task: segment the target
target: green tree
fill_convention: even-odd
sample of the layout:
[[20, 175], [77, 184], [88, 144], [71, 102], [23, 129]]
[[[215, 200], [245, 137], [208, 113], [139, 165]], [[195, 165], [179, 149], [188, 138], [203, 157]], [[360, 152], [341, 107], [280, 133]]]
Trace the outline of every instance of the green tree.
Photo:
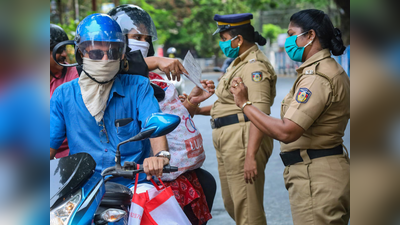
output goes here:
[[287, 29], [283, 29], [280, 27], [276, 25], [272, 24], [264, 24], [262, 27], [262, 34], [265, 38], [269, 40], [270, 46], [272, 42], [276, 41], [277, 38], [279, 34], [288, 32], [287, 31]]

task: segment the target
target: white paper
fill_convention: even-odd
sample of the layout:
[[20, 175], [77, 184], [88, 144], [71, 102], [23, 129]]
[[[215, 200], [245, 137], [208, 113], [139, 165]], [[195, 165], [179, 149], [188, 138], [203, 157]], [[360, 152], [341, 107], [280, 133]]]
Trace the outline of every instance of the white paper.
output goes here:
[[190, 51], [188, 51], [183, 61], [183, 65], [186, 70], [187, 70], [189, 74], [182, 73], [197, 86], [208, 93], [210, 92], [204, 88], [203, 87], [201, 83], [202, 71], [200, 66], [195, 60]]

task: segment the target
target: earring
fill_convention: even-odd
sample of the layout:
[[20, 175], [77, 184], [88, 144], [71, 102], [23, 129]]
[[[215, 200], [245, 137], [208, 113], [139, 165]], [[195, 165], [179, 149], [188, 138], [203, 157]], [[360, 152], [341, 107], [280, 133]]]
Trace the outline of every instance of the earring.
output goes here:
[[128, 61], [126, 58], [124, 58], [123, 63], [124, 71], [128, 71], [129, 70], [129, 66]]
[[238, 46], [239, 47], [242, 45], [239, 43]]

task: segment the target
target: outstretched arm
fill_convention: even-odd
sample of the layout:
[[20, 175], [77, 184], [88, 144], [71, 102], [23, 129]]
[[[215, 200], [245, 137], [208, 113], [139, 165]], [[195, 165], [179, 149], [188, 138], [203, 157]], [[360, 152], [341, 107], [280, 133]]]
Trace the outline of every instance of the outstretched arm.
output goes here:
[[[157, 69], [157, 68], [164, 72], [169, 80], [176, 80], [180, 81], [180, 75], [184, 73], [189, 74], [178, 59], [167, 58], [163, 57], [151, 56], [153, 57], [147, 57], [146, 56], [145, 61], [148, 66], [148, 69], [151, 71]], [[171, 76], [172, 73], [172, 78]]]
[[189, 95], [190, 96], [184, 95], [179, 96], [183, 104], [189, 112], [192, 117], [197, 113], [199, 109], [198, 104], [199, 104], [210, 97], [215, 93], [215, 86], [213, 81], [211, 80], [202, 80], [201, 82], [202, 86], [210, 93], [208, 93], [196, 86], [194, 87]]
[[[246, 105], [243, 110], [246, 115], [256, 127], [260, 130], [265, 134], [273, 138], [285, 143], [289, 143], [294, 141], [301, 137], [305, 130], [297, 124], [286, 118], [280, 119], [274, 118], [265, 114], [256, 107], [252, 105]], [[248, 93], [247, 88], [244, 84], [241, 78], [233, 78], [232, 85], [230, 90], [234, 96], [235, 100], [237, 106], [241, 108], [244, 103], [248, 101]]]

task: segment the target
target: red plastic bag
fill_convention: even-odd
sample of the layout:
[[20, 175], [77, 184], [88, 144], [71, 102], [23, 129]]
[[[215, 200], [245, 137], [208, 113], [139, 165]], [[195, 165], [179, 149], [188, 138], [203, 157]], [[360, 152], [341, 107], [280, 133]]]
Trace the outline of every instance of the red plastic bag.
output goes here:
[[166, 187], [160, 179], [162, 185], [159, 187], [152, 178], [151, 180], [155, 188], [150, 189], [145, 192], [141, 193], [136, 193], [137, 186], [138, 174], [136, 175], [134, 192], [132, 200], [131, 205], [128, 222], [128, 225], [191, 225], [191, 224], [178, 203], [170, 187]]

